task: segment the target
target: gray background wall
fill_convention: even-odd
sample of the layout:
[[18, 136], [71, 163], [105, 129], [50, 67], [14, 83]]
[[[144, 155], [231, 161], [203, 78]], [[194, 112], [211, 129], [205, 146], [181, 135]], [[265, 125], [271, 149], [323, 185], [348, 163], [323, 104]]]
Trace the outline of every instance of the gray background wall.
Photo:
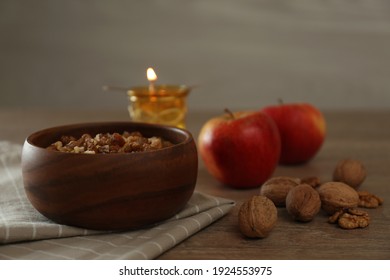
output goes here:
[[50, 0], [44, 1], [0, 0], [0, 107], [33, 107], [94, 108], [123, 108], [127, 102], [125, 94], [102, 92], [101, 87], [106, 84], [129, 86], [146, 84], [145, 71], [148, 66], [154, 66], [161, 83], [198, 85], [189, 98], [189, 106], [193, 109], [219, 109], [229, 106], [232, 110], [261, 107], [282, 98], [287, 102], [304, 101], [311, 102], [324, 109], [357, 108], [390, 109], [390, 1], [384, 0], [324, 0], [258, 1], [208, 0], [188, 1], [184, 0], [152, 1], [68, 1]]

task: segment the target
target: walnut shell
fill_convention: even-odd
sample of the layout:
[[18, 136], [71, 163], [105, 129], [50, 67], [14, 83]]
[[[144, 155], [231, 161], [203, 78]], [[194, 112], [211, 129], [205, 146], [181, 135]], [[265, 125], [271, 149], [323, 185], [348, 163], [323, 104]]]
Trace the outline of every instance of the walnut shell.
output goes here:
[[344, 183], [340, 182], [327, 182], [318, 187], [317, 190], [320, 196], [322, 208], [329, 214], [332, 215], [337, 211], [344, 208], [350, 208], [357, 207], [359, 202], [359, 196], [356, 190], [348, 185]]
[[295, 187], [301, 183], [300, 178], [291, 177], [283, 176], [278, 177], [274, 177], [265, 182], [261, 187], [260, 191], [260, 195], [266, 196], [267, 198], [271, 199], [276, 206], [285, 206], [286, 201], [286, 197], [289, 191], [294, 187]]
[[313, 187], [307, 184], [301, 184], [291, 189], [288, 194], [286, 198], [286, 208], [288, 212], [295, 220], [305, 222], [311, 221], [315, 217], [319, 211], [321, 207], [321, 202], [319, 194]]
[[344, 159], [346, 160], [341, 160], [337, 165], [333, 173], [333, 181], [342, 182], [354, 188], [358, 188], [362, 183], [365, 179], [367, 175], [365, 167], [360, 161], [351, 159]]
[[313, 187], [314, 188], [316, 188], [321, 185], [321, 182], [319, 178], [315, 176], [311, 176], [309, 177], [305, 177], [301, 179], [301, 184], [307, 184]]
[[276, 223], [277, 219], [277, 210], [274, 204], [271, 200], [264, 196], [256, 195], [258, 196], [253, 196], [249, 201], [244, 202], [240, 208], [238, 216], [239, 220], [239, 229], [245, 236], [253, 238], [263, 238], [268, 236], [270, 232], [274, 227]]

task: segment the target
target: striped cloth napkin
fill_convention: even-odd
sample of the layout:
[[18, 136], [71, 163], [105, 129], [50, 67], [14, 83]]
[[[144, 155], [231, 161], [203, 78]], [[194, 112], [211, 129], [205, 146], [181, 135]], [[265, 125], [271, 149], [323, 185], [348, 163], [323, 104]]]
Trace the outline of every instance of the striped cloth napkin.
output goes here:
[[154, 259], [187, 238], [224, 216], [234, 205], [233, 201], [195, 192], [184, 209], [172, 218], [147, 229], [123, 232], [106, 232], [73, 227], [54, 223], [35, 210], [28, 200], [24, 192], [21, 168], [21, 146], [4, 141], [0, 141], [0, 259]]

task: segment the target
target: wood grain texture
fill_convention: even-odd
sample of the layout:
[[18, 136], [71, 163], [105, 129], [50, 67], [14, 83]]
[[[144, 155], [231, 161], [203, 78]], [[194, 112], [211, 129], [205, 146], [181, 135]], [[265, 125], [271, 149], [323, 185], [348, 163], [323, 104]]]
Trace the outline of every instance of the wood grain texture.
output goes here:
[[[367, 209], [371, 217], [371, 223], [367, 228], [354, 230], [343, 230], [332, 224], [327, 224], [327, 215], [322, 211], [311, 223], [299, 223], [292, 220], [284, 208], [278, 208], [278, 223], [267, 239], [249, 239], [242, 236], [238, 229], [237, 218], [238, 209], [242, 202], [260, 191], [256, 189], [239, 191], [223, 186], [210, 176], [200, 160], [196, 190], [210, 194], [233, 199], [237, 202], [236, 207], [225, 217], [160, 256], [160, 259], [390, 259], [390, 169], [390, 111], [334, 111], [324, 112], [328, 125], [327, 137], [322, 148], [316, 157], [306, 165], [292, 166], [279, 166], [273, 175], [299, 176], [298, 177], [317, 175], [323, 181], [330, 181], [337, 161], [349, 157], [359, 159], [366, 165], [368, 176], [361, 188], [384, 198], [384, 204], [376, 209]], [[52, 111], [16, 110], [0, 110], [0, 138], [22, 143], [27, 134], [40, 128], [62, 123], [99, 120], [103, 118], [124, 120], [128, 119], [127, 112], [56, 112], [55, 116], [48, 118]], [[220, 112], [190, 112], [188, 119], [188, 127], [195, 139], [203, 123]]]
[[[114, 123], [103, 123], [81, 124], [51, 128], [37, 132], [29, 136], [24, 144], [22, 156], [22, 167], [25, 190], [28, 197], [35, 208], [45, 216], [59, 223], [93, 229], [102, 229], [106, 230], [139, 228], [169, 218], [183, 208], [191, 196], [195, 187], [197, 176], [197, 153], [194, 141], [190, 133], [174, 128], [133, 123]], [[86, 132], [93, 136], [99, 133], [123, 133], [123, 131], [138, 131], [146, 137], [158, 136], [172, 142], [173, 146], [153, 151], [133, 153], [103, 154], [76, 154], [47, 150], [47, 146], [59, 139], [61, 135], [70, 135], [78, 138]]]

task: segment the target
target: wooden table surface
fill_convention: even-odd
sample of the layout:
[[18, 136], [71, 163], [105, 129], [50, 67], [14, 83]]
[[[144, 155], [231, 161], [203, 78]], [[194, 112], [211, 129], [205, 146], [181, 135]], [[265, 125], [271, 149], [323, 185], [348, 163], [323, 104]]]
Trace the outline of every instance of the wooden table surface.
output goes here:
[[[264, 239], [246, 239], [239, 233], [237, 222], [237, 212], [242, 202], [259, 193], [259, 189], [243, 190], [235, 190], [220, 184], [209, 174], [200, 160], [197, 190], [206, 193], [235, 200], [237, 204], [229, 214], [160, 256], [160, 259], [386, 259], [390, 258], [390, 111], [334, 111], [324, 112], [328, 125], [327, 138], [322, 148], [315, 158], [305, 165], [293, 166], [278, 166], [273, 176], [283, 175], [299, 177], [317, 176], [323, 181], [329, 181], [336, 163], [341, 159], [350, 158], [360, 159], [366, 166], [369, 175], [361, 188], [384, 198], [385, 204], [376, 209], [367, 209], [371, 218], [371, 223], [368, 228], [353, 230], [344, 230], [327, 223], [327, 217], [322, 211], [312, 222], [306, 223], [293, 222], [284, 208], [278, 208], [278, 221], [270, 236]], [[129, 120], [126, 111], [117, 112], [101, 111], [65, 111], [42, 109], [2, 109], [0, 111], [0, 140], [7, 140], [22, 144], [26, 136], [35, 131], [47, 127], [78, 122], [121, 120]], [[191, 112], [188, 118], [188, 128], [196, 138], [203, 123], [220, 112]]]

